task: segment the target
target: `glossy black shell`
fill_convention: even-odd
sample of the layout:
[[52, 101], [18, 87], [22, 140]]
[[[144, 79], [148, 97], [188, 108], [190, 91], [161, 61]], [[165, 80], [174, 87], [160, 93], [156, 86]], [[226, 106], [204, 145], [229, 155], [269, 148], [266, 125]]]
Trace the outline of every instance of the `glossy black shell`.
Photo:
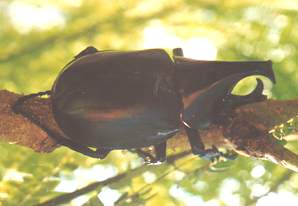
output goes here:
[[55, 119], [62, 130], [70, 139], [83, 145], [99, 148], [118, 149], [124, 149], [144, 147], [163, 142], [168, 138], [178, 132], [182, 105], [182, 101], [180, 97], [177, 93], [173, 82], [174, 64], [166, 52], [160, 49], [126, 52], [118, 52], [114, 51], [97, 52], [83, 56], [74, 60], [65, 67], [58, 77], [52, 89], [52, 107]]

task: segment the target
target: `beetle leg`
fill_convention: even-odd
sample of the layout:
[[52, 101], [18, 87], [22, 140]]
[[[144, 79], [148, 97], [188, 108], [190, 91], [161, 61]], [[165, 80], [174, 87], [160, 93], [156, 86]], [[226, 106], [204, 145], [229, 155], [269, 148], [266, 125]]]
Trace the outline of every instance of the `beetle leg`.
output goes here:
[[186, 132], [191, 148], [193, 154], [196, 155], [197, 155], [202, 158], [207, 160], [212, 161], [220, 157], [222, 154], [223, 153], [219, 152], [217, 148], [213, 146], [211, 149], [205, 149], [205, 147], [200, 137], [199, 132], [195, 129], [184, 126]]
[[190, 128], [184, 125], [185, 130], [191, 147], [192, 152], [195, 154], [202, 154], [205, 149], [204, 145], [200, 137], [199, 132], [195, 129]]
[[152, 163], [158, 164], [162, 163], [166, 161], [166, 152], [167, 142], [165, 142], [167, 141], [163, 142], [157, 145], [154, 145], [156, 157], [155, 156], [155, 161]]
[[46, 128], [40, 127], [44, 130], [54, 139], [60, 144], [69, 148], [84, 155], [95, 158], [104, 159], [108, 154], [111, 150], [99, 149], [95, 150], [95, 151], [85, 146], [79, 144], [66, 138], [61, 136]]
[[97, 153], [98, 157], [98, 158], [103, 159], [113, 150], [100, 148], [95, 151]]
[[75, 59], [79, 58], [86, 55], [92, 54], [98, 52], [98, 51], [95, 47], [91, 46], [89, 46], [83, 50], [75, 56]]
[[237, 158], [238, 155], [235, 153], [231, 151], [229, 151], [225, 153], [218, 151], [218, 149], [214, 146], [213, 145], [211, 149], [205, 149], [204, 145], [199, 135], [199, 133], [197, 130], [184, 126], [186, 131], [187, 135], [191, 148], [193, 154], [197, 155], [203, 159], [211, 161], [213, 161], [222, 157], [229, 160], [233, 160]]
[[37, 123], [33, 121], [36, 124], [42, 129], [51, 137], [57, 141], [58, 143], [59, 144], [67, 147], [73, 150], [82, 154], [90, 157], [102, 159], [106, 157], [111, 150], [106, 150], [98, 149], [95, 151], [85, 146], [79, 144], [64, 137], [45, 127], [39, 123], [37, 124]]

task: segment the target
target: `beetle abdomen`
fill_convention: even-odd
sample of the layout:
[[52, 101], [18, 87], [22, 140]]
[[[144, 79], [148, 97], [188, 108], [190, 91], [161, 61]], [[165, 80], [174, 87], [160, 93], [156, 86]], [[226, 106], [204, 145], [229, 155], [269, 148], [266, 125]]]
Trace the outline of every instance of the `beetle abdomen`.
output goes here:
[[132, 52], [98, 52], [80, 58], [74, 61], [66, 67], [57, 79], [53, 88], [53, 109], [56, 121], [67, 136], [75, 141], [87, 146], [117, 149], [123, 149], [143, 147], [162, 142], [167, 138], [172, 136], [178, 131], [179, 125], [179, 116], [181, 109], [181, 101], [174, 87], [172, 77], [174, 67], [172, 61], [164, 51], [156, 49]]

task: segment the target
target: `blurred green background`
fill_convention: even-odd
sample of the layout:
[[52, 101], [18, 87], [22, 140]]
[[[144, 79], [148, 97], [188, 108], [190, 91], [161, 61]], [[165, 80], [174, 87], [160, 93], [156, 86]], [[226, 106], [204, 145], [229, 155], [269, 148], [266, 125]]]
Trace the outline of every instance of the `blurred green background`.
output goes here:
[[[245, 0], [122, 0], [0, 0], [0, 88], [22, 93], [30, 93], [50, 89], [61, 68], [86, 46], [93, 45], [99, 49], [130, 50], [149, 48], [165, 48], [169, 51], [176, 47], [182, 47], [187, 57], [199, 59], [238, 60], [265, 60], [269, 59], [273, 61], [278, 83], [272, 90], [271, 97], [277, 99], [290, 99], [298, 96], [297, 48], [298, 42], [298, 0], [275, 0], [267, 1]], [[284, 204], [291, 205], [298, 205], [298, 175], [268, 162], [239, 158], [228, 165], [227, 169], [221, 172], [215, 172], [206, 167], [207, 162], [190, 155], [160, 166], [142, 166], [142, 160], [135, 155], [124, 151], [114, 151], [103, 161], [85, 157], [66, 148], [60, 148], [50, 154], [37, 154], [26, 148], [2, 143], [0, 147], [0, 206], [16, 205], [23, 206], [35, 205], [68, 192], [72, 192], [95, 181], [100, 181], [126, 171], [129, 177], [92, 191], [65, 203], [65, 205], [154, 205], [173, 206], [177, 205], [238, 206], [246, 205], [271, 206]], [[288, 144], [289, 148], [297, 152], [296, 144]]]

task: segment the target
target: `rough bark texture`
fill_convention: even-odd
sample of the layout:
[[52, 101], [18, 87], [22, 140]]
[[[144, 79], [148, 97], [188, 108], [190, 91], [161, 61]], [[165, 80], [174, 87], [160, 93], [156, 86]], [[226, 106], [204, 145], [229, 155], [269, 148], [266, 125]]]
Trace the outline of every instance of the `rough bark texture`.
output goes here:
[[[201, 131], [201, 136], [205, 145], [214, 145], [220, 147], [232, 148], [237, 152], [242, 155], [263, 159], [267, 159], [292, 170], [298, 172], [298, 155], [288, 150], [282, 146], [268, 133], [275, 125], [283, 123], [298, 114], [298, 100], [281, 101], [270, 100], [262, 102], [256, 103], [240, 107], [234, 110], [229, 117], [228, 124], [224, 126], [212, 125], [207, 130]], [[37, 152], [50, 152], [59, 146], [58, 144], [41, 129], [26, 118], [21, 115], [14, 113], [11, 108], [14, 103], [20, 95], [8, 91], [2, 90], [0, 93], [0, 139], [6, 142], [18, 144], [31, 148]], [[26, 102], [23, 108], [26, 111], [37, 117], [42, 124], [55, 131], [63, 134], [57, 125], [53, 117], [51, 109], [51, 102], [49, 98], [35, 98]], [[170, 140], [168, 145], [173, 149], [180, 148], [189, 149], [188, 143], [184, 133], [182, 132]]]
[[[36, 125], [21, 115], [18, 115], [13, 112], [11, 107], [20, 96], [20, 95], [6, 91], [5, 89], [0, 92], [0, 140], [10, 143], [17, 144], [28, 147], [32, 149], [37, 152], [50, 152], [59, 146], [57, 144], [52, 138], [49, 138], [47, 134]], [[29, 101], [24, 105], [24, 109], [32, 112], [32, 115], [36, 115], [46, 125], [56, 130], [60, 130], [59, 129], [53, 118], [50, 105], [50, 101], [51, 100], [47, 99], [36, 98]]]

